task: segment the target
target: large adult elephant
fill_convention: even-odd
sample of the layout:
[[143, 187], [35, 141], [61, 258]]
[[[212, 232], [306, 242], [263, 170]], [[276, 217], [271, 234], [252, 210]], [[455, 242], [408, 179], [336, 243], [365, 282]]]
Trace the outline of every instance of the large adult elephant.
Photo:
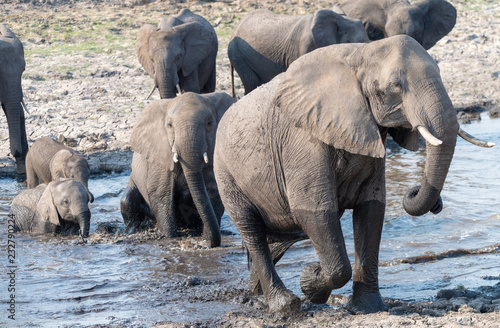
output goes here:
[[189, 9], [183, 9], [178, 15], [162, 19], [158, 26], [147, 24], [140, 28], [137, 37], [137, 52], [140, 63], [155, 83], [155, 88], [158, 88], [161, 98], [172, 98], [176, 96], [176, 86], [178, 92], [183, 92], [207, 93], [215, 91], [216, 79], [216, 58], [218, 47], [217, 36], [213, 27], [207, 20], [200, 16], [192, 13]]
[[70, 179], [60, 179], [57, 181], [52, 181], [48, 185], [42, 184], [33, 189], [29, 189], [22, 192], [13, 199], [11, 207], [10, 215], [14, 215], [16, 230], [21, 231], [25, 231], [38, 234], [48, 233], [79, 234], [83, 237], [88, 237], [89, 231], [91, 214], [88, 205], [90, 195], [80, 182]]
[[25, 127], [25, 118], [23, 110], [23, 95], [21, 81], [21, 76], [25, 69], [25, 63], [23, 46], [19, 39], [15, 36], [11, 30], [4, 25], [0, 24], [0, 102], [6, 116], [9, 130], [10, 148], [11, 155], [16, 159], [16, 171], [18, 175], [25, 175], [25, 158], [28, 151], [28, 146]]
[[[397, 36], [366, 44], [341, 44], [318, 49], [298, 59], [287, 71], [243, 98], [226, 112], [218, 127], [214, 171], [224, 207], [240, 233], [252, 259], [251, 289], [257, 290], [259, 283], [272, 311], [299, 310], [300, 300], [283, 285], [273, 265], [295, 241], [310, 238], [321, 263], [305, 267], [299, 281], [306, 298], [316, 303], [325, 302], [333, 289], [343, 287], [353, 276], [353, 294], [349, 307], [355, 312], [375, 312], [385, 309], [378, 283], [378, 256], [386, 199], [384, 172], [387, 136], [391, 135], [400, 146], [412, 150], [418, 149], [418, 130], [426, 141], [427, 149], [425, 170], [420, 185], [410, 190], [404, 199], [403, 206], [410, 215], [422, 215], [430, 211], [437, 213], [443, 208], [440, 195], [453, 155], [459, 127], [455, 110], [442, 83], [438, 67], [429, 54], [413, 39], [407, 36]], [[348, 258], [341, 229], [340, 219], [345, 209], [353, 209], [355, 252], [354, 273]]]
[[444, 0], [422, 0], [416, 1], [411, 4], [406, 0], [348, 0], [340, 5], [347, 15], [361, 20], [365, 27], [371, 40], [378, 40], [383, 38], [401, 34], [405, 34], [412, 37], [416, 40], [427, 50], [434, 46], [438, 41], [452, 30], [456, 22], [457, 14], [456, 10], [453, 5]]
[[137, 119], [131, 138], [131, 144], [134, 151], [132, 163], [132, 170], [127, 187], [121, 200], [121, 212], [127, 227], [132, 231], [138, 231], [158, 226], [161, 233], [168, 237], [177, 237], [178, 229], [185, 228], [202, 230], [204, 237], [211, 247], [219, 246], [221, 241], [220, 230], [220, 220], [224, 211], [213, 173], [213, 154], [216, 130], [221, 117], [234, 100], [225, 93], [214, 93], [202, 95], [191, 93], [185, 93], [173, 99], [164, 99], [156, 101], [147, 106]]
[[[260, 9], [250, 13], [241, 20], [235, 29], [228, 47], [228, 55], [232, 66], [238, 72], [247, 94], [259, 86], [270, 81], [274, 77], [288, 68], [292, 62], [301, 56], [318, 48], [334, 44], [341, 43], [368, 42], [369, 40], [362, 24], [359, 20], [340, 15], [330, 10], [318, 10], [314, 14], [290, 16], [276, 14], [268, 10]], [[232, 77], [234, 98], [234, 80]]]

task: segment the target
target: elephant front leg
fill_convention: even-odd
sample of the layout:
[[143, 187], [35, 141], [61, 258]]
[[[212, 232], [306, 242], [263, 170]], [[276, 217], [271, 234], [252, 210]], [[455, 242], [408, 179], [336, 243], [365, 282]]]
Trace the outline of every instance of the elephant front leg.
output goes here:
[[156, 220], [149, 206], [135, 185], [129, 183], [123, 194], [120, 202], [121, 212], [127, 231], [131, 233], [139, 232], [154, 228]]
[[378, 271], [379, 249], [385, 210], [385, 206], [384, 202], [372, 200], [363, 203], [355, 207], [353, 213], [353, 226], [355, 246], [355, 262], [353, 278], [353, 294], [349, 304], [350, 311], [357, 313], [372, 313], [385, 310], [385, 306], [379, 290], [378, 279]]
[[306, 267], [302, 272], [300, 279], [301, 288], [306, 297], [313, 303], [325, 303], [328, 299], [332, 290], [342, 287], [350, 280], [352, 273], [351, 266], [347, 254], [340, 224], [340, 214], [331, 210], [326, 210], [319, 212], [311, 212], [299, 211], [302, 213], [294, 213], [299, 216], [303, 222], [302, 227], [311, 240], [321, 263], [312, 264]]

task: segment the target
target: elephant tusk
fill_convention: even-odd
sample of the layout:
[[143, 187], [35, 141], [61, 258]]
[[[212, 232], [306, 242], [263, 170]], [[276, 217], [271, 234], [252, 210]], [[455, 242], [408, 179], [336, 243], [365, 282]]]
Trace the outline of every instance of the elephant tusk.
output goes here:
[[31, 115], [30, 114], [30, 112], [29, 112], [25, 103], [23, 99], [22, 98], [21, 103], [22, 105], [27, 114]]
[[425, 140], [429, 143], [434, 146], [438, 146], [442, 144], [442, 141], [431, 134], [428, 130], [428, 129], [422, 126], [418, 126], [417, 129]]
[[482, 140], [475, 137], [471, 135], [465, 131], [461, 128], [459, 128], [458, 135], [464, 139], [465, 140], [473, 144], [481, 147], [485, 147], [489, 148], [495, 146], [495, 143], [487, 141]]
[[176, 87], [178, 93], [181, 94], [182, 94], [182, 92], [179, 84], [177, 84]]
[[208, 156], [206, 152], [203, 154], [204, 161], [207, 165], [209, 162]]
[[173, 158], [174, 163], [178, 163], [179, 159], [178, 158], [178, 153], [174, 153]]
[[154, 86], [152, 90], [146, 99], [146, 100], [150, 100], [149, 99], [152, 95], [154, 92], [156, 88], [156, 86]]

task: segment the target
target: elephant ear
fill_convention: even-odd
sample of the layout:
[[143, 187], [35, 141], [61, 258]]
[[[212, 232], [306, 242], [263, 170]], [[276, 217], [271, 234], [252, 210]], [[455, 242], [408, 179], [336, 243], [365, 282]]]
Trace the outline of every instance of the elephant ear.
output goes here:
[[38, 200], [36, 212], [37, 214], [37, 218], [43, 222], [49, 222], [55, 225], [60, 225], [59, 216], [58, 212], [53, 200], [52, 192], [52, 188], [59, 183], [57, 181], [53, 181], [47, 185], [39, 200]]
[[338, 30], [338, 22], [341, 17], [340, 15], [330, 10], [319, 10], [314, 14], [312, 24], [312, 32], [314, 40], [318, 48], [323, 47], [334, 44], [338, 42], [337, 38]]
[[191, 22], [176, 26], [173, 29], [182, 33], [185, 33], [184, 40], [184, 44], [185, 52], [182, 67], [183, 76], [188, 76], [196, 69], [203, 59], [207, 57], [212, 49], [213, 36], [212, 31], [208, 30], [201, 24], [197, 22]]
[[398, 127], [400, 128], [388, 128], [388, 132], [396, 143], [400, 146], [411, 151], [417, 151], [419, 148], [419, 139], [418, 132], [411, 129], [404, 128]]
[[213, 93], [205, 94], [204, 96], [212, 102], [214, 106], [214, 114], [216, 118], [218, 124], [224, 114], [231, 105], [236, 102], [232, 97], [227, 94], [223, 92], [216, 92], [218, 93]]
[[356, 154], [381, 158], [385, 157], [385, 146], [382, 140], [379, 130], [368, 103], [361, 90], [360, 84], [353, 69], [337, 58], [341, 58], [342, 54], [335, 53], [335, 50], [343, 48], [353, 53], [355, 46], [350, 45], [335, 46], [318, 49], [300, 58], [291, 65], [281, 79], [276, 92], [275, 103], [280, 110], [288, 116], [290, 120], [297, 127], [309, 131], [312, 136], [331, 146]]
[[152, 61], [149, 55], [149, 38], [152, 32], [156, 31], [158, 28], [151, 24], [146, 24], [140, 28], [137, 35], [136, 48], [139, 61], [142, 66], [149, 75], [154, 79], [154, 66]]
[[457, 12], [454, 6], [448, 2], [443, 0], [423, 0], [416, 3], [415, 6], [419, 7], [423, 11], [424, 17], [424, 30], [422, 36], [422, 46], [427, 50], [434, 46], [439, 40], [450, 32], [456, 24]]
[[131, 146], [134, 152], [141, 153], [149, 162], [156, 163], [170, 167], [173, 162], [172, 154], [169, 148], [170, 142], [166, 130], [166, 116], [171, 102], [175, 100], [175, 99], [163, 99], [155, 101], [149, 104], [137, 117], [131, 137]]

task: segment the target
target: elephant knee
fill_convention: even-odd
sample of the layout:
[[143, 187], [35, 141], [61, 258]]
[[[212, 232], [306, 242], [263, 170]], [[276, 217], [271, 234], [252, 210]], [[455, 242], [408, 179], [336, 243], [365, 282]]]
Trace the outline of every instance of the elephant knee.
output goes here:
[[348, 283], [352, 276], [352, 269], [350, 265], [351, 264], [347, 265], [343, 265], [337, 268], [335, 268], [334, 272], [328, 274], [331, 285], [333, 289], [341, 288], [342, 287]]

